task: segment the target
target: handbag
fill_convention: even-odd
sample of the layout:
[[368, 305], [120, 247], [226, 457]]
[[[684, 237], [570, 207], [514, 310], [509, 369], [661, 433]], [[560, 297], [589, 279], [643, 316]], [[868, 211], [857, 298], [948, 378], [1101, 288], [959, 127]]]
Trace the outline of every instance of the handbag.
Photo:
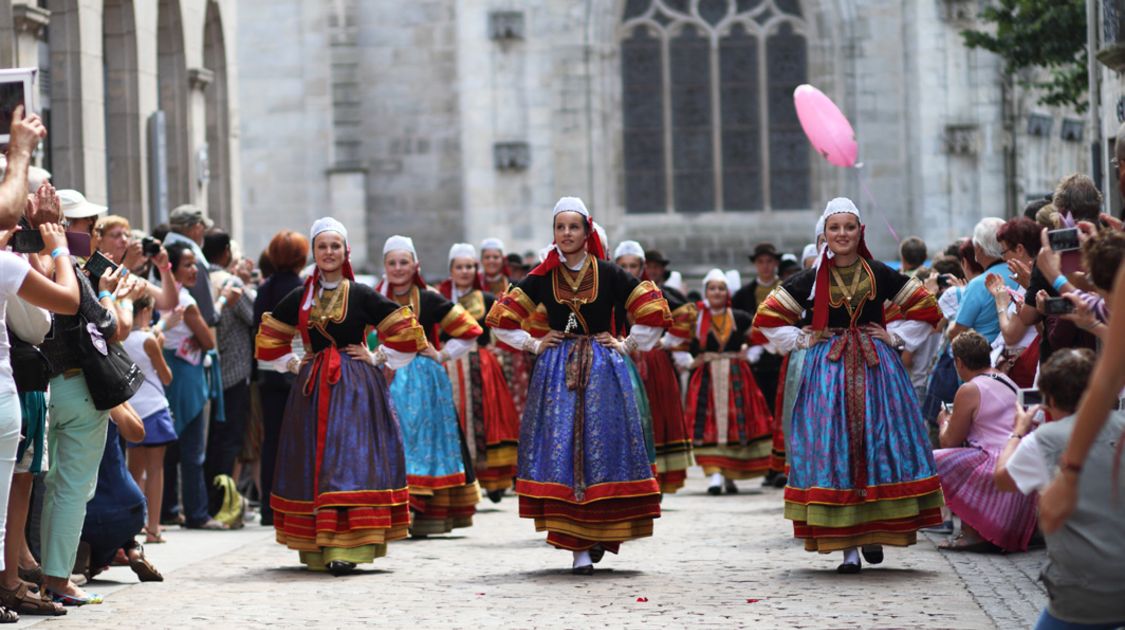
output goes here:
[[102, 308], [92, 296], [92, 289], [89, 284], [80, 280], [80, 287], [83, 293], [76, 319], [79, 325], [68, 330], [70, 343], [76, 354], [94, 406], [98, 411], [107, 411], [129, 400], [143, 384], [144, 375], [120, 344], [108, 342], [94, 321], [101, 313], [93, 310]]
[[100, 411], [107, 411], [129, 400], [143, 384], [143, 374], [120, 345], [115, 343], [109, 343], [102, 335], [97, 326], [80, 316], [81, 325], [78, 330], [77, 351], [81, 368], [95, 408]]
[[19, 393], [47, 391], [50, 378], [51, 367], [47, 358], [37, 347], [22, 340], [9, 332], [10, 352], [10, 359], [14, 380]]

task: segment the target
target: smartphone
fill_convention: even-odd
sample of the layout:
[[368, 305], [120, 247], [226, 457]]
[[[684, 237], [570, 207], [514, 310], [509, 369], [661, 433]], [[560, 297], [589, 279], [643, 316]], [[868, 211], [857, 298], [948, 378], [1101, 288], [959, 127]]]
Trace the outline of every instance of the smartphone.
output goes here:
[[[13, 234], [9, 242], [13, 252], [18, 253], [37, 253], [42, 251], [45, 247], [41, 232], [25, 227]], [[67, 246], [72, 256], [85, 257], [89, 255], [90, 249], [90, 235], [80, 232], [66, 232]]]
[[1079, 249], [1078, 228], [1062, 228], [1064, 229], [1050, 230], [1047, 234], [1049, 243], [1053, 251], [1057, 252], [1070, 251]]
[[1044, 312], [1048, 315], [1062, 315], [1074, 312], [1075, 306], [1070, 300], [1064, 297], [1057, 297], [1053, 298], [1048, 298], [1044, 303]]
[[98, 281], [104, 273], [111, 271], [117, 268], [116, 264], [99, 252], [95, 251], [87, 260], [84, 269], [89, 275], [91, 281], [96, 288]]
[[45, 246], [41, 233], [37, 230], [28, 229], [26, 227], [13, 233], [9, 241], [9, 245], [14, 253], [36, 253], [42, 251]]
[[941, 403], [941, 408], [945, 413], [950, 414], [952, 413], [953, 407], [952, 403], [943, 403], [945, 402]]
[[950, 285], [951, 274], [939, 274], [937, 278], [937, 287], [941, 290], [947, 289]]
[[1042, 403], [1041, 395], [1038, 389], [1034, 388], [1020, 388], [1018, 397], [1019, 402], [1025, 409]]

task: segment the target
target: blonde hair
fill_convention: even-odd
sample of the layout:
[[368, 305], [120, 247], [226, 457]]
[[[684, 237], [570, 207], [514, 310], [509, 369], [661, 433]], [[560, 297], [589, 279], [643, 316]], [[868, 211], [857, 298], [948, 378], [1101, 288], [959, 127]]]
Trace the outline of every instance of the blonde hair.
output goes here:
[[117, 227], [122, 227], [127, 233], [130, 229], [130, 223], [126, 218], [119, 215], [108, 215], [97, 220], [94, 229], [94, 235], [99, 238], [103, 237], [105, 233]]

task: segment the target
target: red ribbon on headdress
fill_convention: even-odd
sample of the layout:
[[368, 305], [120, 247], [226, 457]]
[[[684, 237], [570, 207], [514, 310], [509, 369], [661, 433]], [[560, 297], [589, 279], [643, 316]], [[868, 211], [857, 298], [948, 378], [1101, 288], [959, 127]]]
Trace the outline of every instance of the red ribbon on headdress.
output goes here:
[[[829, 266], [835, 266], [835, 258], [828, 258], [829, 247], [825, 246], [821, 254], [821, 260], [819, 264], [815, 281], [815, 289], [812, 328], [816, 330], [824, 330], [827, 326], [829, 313], [830, 291]], [[860, 238], [857, 252], [862, 259], [871, 260], [872, 256], [866, 244], [865, 237], [865, 226], [860, 224]]]
[[[606, 260], [606, 254], [604, 245], [594, 227], [594, 222], [591, 216], [586, 216], [586, 222], [588, 235], [586, 240], [585, 247], [586, 251], [598, 259]], [[555, 242], [553, 240], [553, 246], [548, 253], [546, 259], [529, 272], [530, 275], [544, 276], [560, 265], [560, 260], [559, 251]]]

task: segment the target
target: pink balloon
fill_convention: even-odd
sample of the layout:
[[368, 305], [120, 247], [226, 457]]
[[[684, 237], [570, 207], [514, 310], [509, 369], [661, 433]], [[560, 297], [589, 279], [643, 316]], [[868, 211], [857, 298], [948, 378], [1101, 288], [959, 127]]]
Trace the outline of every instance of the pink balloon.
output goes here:
[[858, 154], [858, 147], [853, 128], [845, 116], [829, 97], [813, 86], [806, 84], [797, 87], [794, 92], [794, 101], [797, 114], [804, 132], [815, 149], [831, 164], [843, 167], [851, 167], [855, 165]]

